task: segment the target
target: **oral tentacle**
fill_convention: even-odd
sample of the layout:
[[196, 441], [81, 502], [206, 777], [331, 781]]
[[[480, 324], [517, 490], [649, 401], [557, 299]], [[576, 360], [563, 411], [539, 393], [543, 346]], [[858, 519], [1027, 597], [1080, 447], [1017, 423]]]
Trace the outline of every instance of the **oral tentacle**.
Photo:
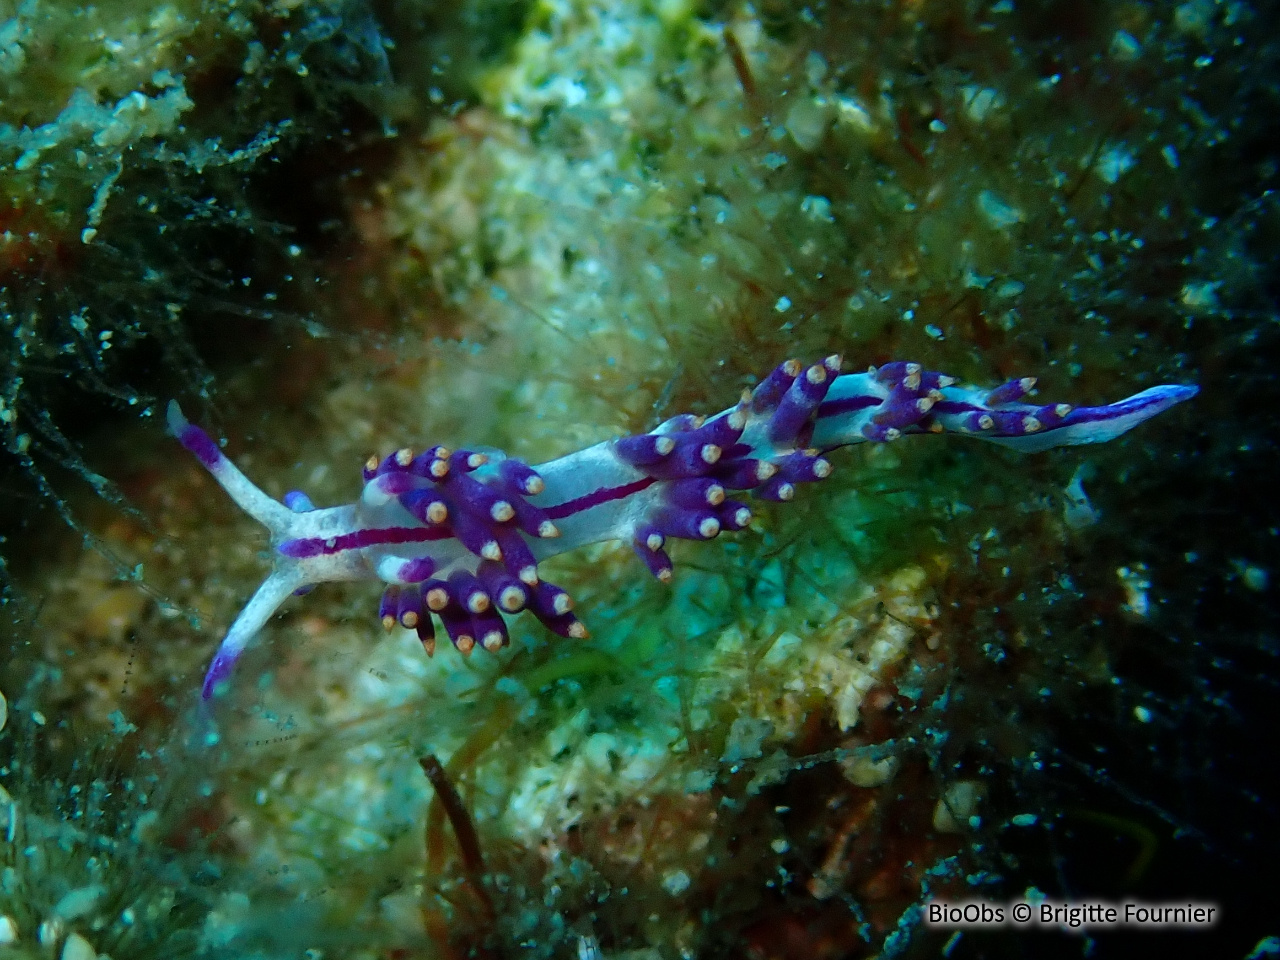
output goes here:
[[171, 401], [167, 408], [167, 425], [173, 434], [186, 449], [195, 455], [236, 504], [275, 535], [282, 535], [288, 528], [294, 511], [265, 494], [254, 484], [223, 454], [218, 446], [204, 430], [186, 420], [176, 402]]

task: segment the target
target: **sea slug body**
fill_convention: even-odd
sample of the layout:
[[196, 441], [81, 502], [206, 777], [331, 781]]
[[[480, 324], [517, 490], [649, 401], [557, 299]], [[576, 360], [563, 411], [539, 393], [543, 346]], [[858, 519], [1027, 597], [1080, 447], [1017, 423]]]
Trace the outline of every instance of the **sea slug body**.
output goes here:
[[506, 617], [528, 609], [550, 630], [570, 638], [588, 636], [566, 591], [540, 578], [539, 561], [599, 541], [626, 540], [657, 579], [669, 582], [673, 568], [666, 547], [670, 539], [706, 540], [748, 526], [751, 509], [734, 497], [746, 491], [759, 500], [789, 501], [799, 486], [831, 475], [830, 451], [859, 442], [887, 442], [915, 433], [961, 433], [1026, 452], [1109, 440], [1198, 393], [1196, 386], [1158, 386], [1104, 407], [1024, 403], [1036, 381], [1024, 377], [991, 390], [972, 388], [913, 363], [894, 362], [856, 374], [841, 375], [838, 355], [806, 367], [791, 359], [778, 366], [735, 406], [712, 417], [677, 416], [646, 433], [614, 439], [534, 467], [504, 455], [433, 447], [416, 454], [407, 448], [365, 463], [361, 498], [345, 506], [317, 509], [302, 492], [290, 492], [279, 502], [266, 495], [226, 458], [208, 434], [185, 419], [176, 403], [169, 404], [168, 424], [175, 435], [204, 465], [238, 505], [267, 528], [276, 551], [274, 569], [232, 624], [209, 667], [201, 693], [206, 704], [226, 680], [246, 646], [288, 596], [319, 582], [376, 579], [386, 584], [378, 611], [384, 625], [415, 629], [429, 655], [435, 651], [437, 618], [453, 646], [466, 655], [478, 644], [493, 652], [508, 644]]

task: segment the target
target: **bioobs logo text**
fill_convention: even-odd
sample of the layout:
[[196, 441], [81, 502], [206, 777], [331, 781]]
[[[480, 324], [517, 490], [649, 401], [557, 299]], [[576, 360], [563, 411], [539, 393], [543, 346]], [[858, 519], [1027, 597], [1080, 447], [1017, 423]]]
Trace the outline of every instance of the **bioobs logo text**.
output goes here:
[[953, 927], [969, 925], [979, 926], [1004, 924], [1006, 920], [1006, 909], [1004, 905], [983, 902], [951, 903], [934, 901], [927, 904], [925, 912], [925, 922], [930, 925]]

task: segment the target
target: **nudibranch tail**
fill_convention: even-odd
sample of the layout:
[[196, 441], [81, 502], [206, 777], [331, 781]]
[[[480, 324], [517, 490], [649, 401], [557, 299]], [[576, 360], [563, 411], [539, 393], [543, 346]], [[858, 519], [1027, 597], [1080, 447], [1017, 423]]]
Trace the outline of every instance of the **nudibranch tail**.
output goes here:
[[1145, 390], [1115, 404], [1098, 407], [1069, 407], [1057, 404], [1047, 409], [1043, 417], [1050, 428], [1041, 433], [1016, 436], [992, 437], [992, 441], [1030, 454], [1055, 447], [1103, 442], [1116, 438], [1139, 424], [1196, 395], [1199, 389], [1193, 385], [1162, 385]]
[[671, 539], [708, 540], [750, 524], [750, 508], [728, 494], [747, 490], [757, 499], [787, 502], [802, 484], [821, 482], [833, 472], [829, 452], [859, 442], [889, 442], [914, 433], [957, 433], [1029, 452], [1110, 440], [1198, 392], [1195, 386], [1158, 386], [1113, 404], [1091, 407], [1024, 402], [1036, 385], [1033, 378], [1016, 379], [994, 389], [972, 388], [911, 362], [894, 362], [858, 374], [840, 375], [841, 357], [831, 356], [807, 367], [791, 359], [778, 366], [736, 405], [710, 418], [678, 415], [646, 433], [612, 440], [534, 467], [502, 454], [431, 447], [417, 455], [405, 448], [363, 465], [364, 490], [355, 504], [319, 509], [296, 490], [279, 503], [258, 489], [224, 456], [208, 434], [185, 420], [176, 404], [169, 404], [169, 427], [243, 509], [268, 528], [276, 554], [273, 571], [234, 622], [208, 671], [201, 694], [206, 703], [230, 674], [241, 652], [289, 595], [324, 581], [376, 579], [386, 584], [378, 612], [384, 626], [415, 630], [429, 656], [435, 651], [437, 619], [454, 647], [465, 655], [478, 645], [495, 652], [510, 642], [506, 618], [528, 609], [550, 631], [577, 639], [588, 635], [566, 591], [540, 578], [540, 561], [597, 541], [627, 541], [653, 576], [665, 583], [672, 579]]

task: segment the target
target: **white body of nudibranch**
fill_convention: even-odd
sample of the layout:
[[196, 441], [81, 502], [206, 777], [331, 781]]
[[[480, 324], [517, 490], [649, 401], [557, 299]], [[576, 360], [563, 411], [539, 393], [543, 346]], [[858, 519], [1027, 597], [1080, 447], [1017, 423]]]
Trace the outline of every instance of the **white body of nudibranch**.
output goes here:
[[550, 629], [565, 636], [586, 637], [566, 592], [538, 577], [539, 561], [596, 541], [627, 540], [654, 575], [667, 582], [673, 568], [664, 547], [669, 538], [708, 539], [749, 524], [749, 507], [729, 494], [749, 490], [756, 499], [790, 501], [798, 484], [824, 479], [832, 471], [826, 453], [859, 442], [887, 442], [911, 433], [956, 433], [1027, 451], [1110, 440], [1198, 392], [1195, 386], [1158, 386], [1113, 404], [1096, 407], [1025, 404], [1035, 380], [1025, 377], [989, 391], [957, 385], [955, 379], [900, 361], [858, 374], [840, 375], [838, 356], [805, 368], [793, 360], [781, 364], [735, 406], [708, 419], [683, 414], [646, 433], [612, 440], [534, 467], [507, 456], [433, 447], [416, 456], [407, 449], [365, 464], [362, 497], [352, 505], [317, 509], [298, 491], [276, 502], [246, 478], [203, 430], [187, 422], [175, 403], [168, 408], [169, 427], [243, 509], [267, 528], [277, 553], [273, 570], [230, 628], [208, 671], [201, 694], [206, 702], [229, 675], [241, 652], [288, 596], [319, 582], [376, 579], [386, 584], [379, 611], [384, 624], [416, 629], [428, 653], [435, 651], [435, 616], [457, 649], [468, 655], [477, 643], [495, 652], [508, 642], [505, 616], [529, 609]]

